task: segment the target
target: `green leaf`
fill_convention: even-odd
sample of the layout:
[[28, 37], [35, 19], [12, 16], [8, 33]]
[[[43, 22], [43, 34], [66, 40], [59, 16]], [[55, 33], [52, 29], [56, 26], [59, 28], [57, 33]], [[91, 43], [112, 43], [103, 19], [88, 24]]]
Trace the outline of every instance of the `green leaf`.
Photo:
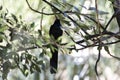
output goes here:
[[89, 28], [89, 26], [88, 26], [82, 22], [80, 22], [80, 28], [85, 29], [83, 30], [88, 30]]
[[25, 70], [24, 74], [26, 77], [29, 73], [28, 70]]
[[0, 33], [0, 40], [2, 40], [4, 39], [6, 42], [7, 40], [6, 38], [5, 35], [1, 35]]
[[43, 52], [39, 54], [39, 57], [43, 57], [44, 56], [44, 52]]
[[42, 61], [44, 60], [37, 61], [37, 64], [41, 64], [40, 65], [45, 63]]
[[2, 10], [2, 8], [4, 7], [0, 6], [0, 10]]
[[6, 26], [1, 26], [0, 28], [0, 32], [3, 32], [9, 28]]
[[104, 46], [104, 50], [109, 53], [110, 53], [108, 46]]
[[42, 36], [42, 31], [40, 30], [38, 30], [39, 35]]
[[11, 65], [10, 61], [8, 59], [7, 61], [3, 63], [3, 76], [2, 74], [3, 79], [6, 79], [10, 69]]
[[13, 19], [14, 19], [17, 24], [18, 21], [17, 17], [13, 14], [11, 14]]
[[35, 24], [34, 22], [30, 24], [30, 28], [34, 28]]
[[69, 26], [71, 26], [70, 21], [62, 20], [63, 22]]
[[32, 56], [33, 55], [27, 54], [26, 53], [27, 59], [31, 60]]
[[30, 67], [30, 72], [33, 73], [34, 71], [33, 67], [34, 67], [33, 63]]
[[42, 42], [40, 40], [36, 40], [36, 44], [37, 46], [42, 47]]
[[36, 71], [41, 72], [40, 68], [37, 64], [35, 67]]
[[27, 76], [29, 72], [28, 73], [28, 69], [26, 65], [23, 65], [23, 73], [26, 77]]
[[102, 46], [98, 46], [98, 48], [96, 49], [101, 50], [102, 48]]

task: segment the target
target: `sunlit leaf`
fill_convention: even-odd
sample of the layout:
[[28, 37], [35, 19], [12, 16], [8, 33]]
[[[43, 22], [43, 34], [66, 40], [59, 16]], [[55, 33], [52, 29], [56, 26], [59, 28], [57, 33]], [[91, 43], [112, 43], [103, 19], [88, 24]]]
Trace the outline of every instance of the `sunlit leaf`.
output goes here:
[[40, 47], [42, 47], [42, 42], [40, 40], [36, 40], [36, 44]]
[[6, 26], [1, 26], [0, 28], [0, 32], [3, 32], [9, 28]]

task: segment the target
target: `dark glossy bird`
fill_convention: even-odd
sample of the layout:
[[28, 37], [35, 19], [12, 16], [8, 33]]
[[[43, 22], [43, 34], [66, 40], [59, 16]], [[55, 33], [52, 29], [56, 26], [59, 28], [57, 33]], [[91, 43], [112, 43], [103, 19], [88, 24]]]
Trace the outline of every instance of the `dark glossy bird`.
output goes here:
[[[55, 43], [59, 43], [57, 39], [61, 36], [62, 36], [63, 32], [61, 28], [60, 20], [58, 19], [56, 19], [54, 23], [53, 22], [53, 26], [52, 24], [49, 31], [49, 34], [52, 40], [53, 39], [57, 42]], [[52, 73], [56, 73], [57, 72], [58, 62], [58, 49], [57, 45], [54, 44], [53, 47], [54, 47], [54, 51], [52, 47], [52, 49], [50, 49], [52, 54], [52, 56], [50, 60], [50, 72]]]

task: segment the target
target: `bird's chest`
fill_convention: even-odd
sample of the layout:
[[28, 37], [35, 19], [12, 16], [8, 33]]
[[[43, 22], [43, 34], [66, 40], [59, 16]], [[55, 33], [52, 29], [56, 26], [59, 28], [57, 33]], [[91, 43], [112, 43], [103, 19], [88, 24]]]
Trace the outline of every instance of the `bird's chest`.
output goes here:
[[[61, 28], [54, 28], [54, 33], [57, 35], [60, 35], [61, 36], [62, 35], [62, 31]], [[58, 37], [59, 37], [59, 36], [58, 36]]]
[[50, 35], [51, 35], [56, 39], [61, 36], [63, 32], [60, 27], [52, 26], [50, 30]]

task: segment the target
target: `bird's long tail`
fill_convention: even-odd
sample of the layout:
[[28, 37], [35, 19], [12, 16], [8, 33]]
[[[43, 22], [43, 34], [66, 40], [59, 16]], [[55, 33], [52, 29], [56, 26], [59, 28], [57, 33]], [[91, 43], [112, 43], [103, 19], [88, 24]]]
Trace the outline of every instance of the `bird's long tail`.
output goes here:
[[58, 47], [54, 45], [53, 47], [55, 48], [53, 50], [51, 49], [52, 56], [50, 60], [50, 72], [52, 73], [56, 73], [57, 72], [58, 62]]

